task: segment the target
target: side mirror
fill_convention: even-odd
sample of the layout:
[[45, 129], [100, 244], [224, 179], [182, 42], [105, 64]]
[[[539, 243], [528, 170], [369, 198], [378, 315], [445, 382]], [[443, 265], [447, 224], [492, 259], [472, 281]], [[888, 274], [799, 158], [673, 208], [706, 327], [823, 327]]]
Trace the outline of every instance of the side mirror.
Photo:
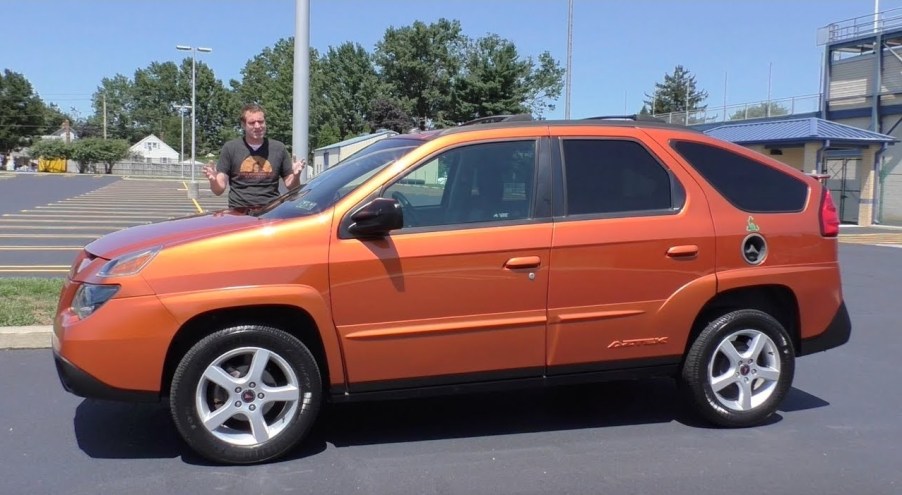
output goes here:
[[404, 224], [402, 209], [398, 201], [390, 198], [377, 198], [364, 205], [349, 216], [352, 222], [348, 227], [348, 233], [358, 237], [379, 237], [387, 235], [389, 231], [402, 228]]

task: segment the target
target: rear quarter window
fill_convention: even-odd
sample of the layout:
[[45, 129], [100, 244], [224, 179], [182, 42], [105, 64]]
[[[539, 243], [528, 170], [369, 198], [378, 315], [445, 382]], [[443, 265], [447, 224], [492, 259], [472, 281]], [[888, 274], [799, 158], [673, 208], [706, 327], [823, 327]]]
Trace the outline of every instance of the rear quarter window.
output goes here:
[[671, 147], [678, 153], [696, 170], [728, 201], [739, 209], [749, 212], [797, 212], [803, 210], [808, 194], [808, 185], [803, 181], [764, 163], [722, 148], [702, 143], [686, 141], [671, 141]]

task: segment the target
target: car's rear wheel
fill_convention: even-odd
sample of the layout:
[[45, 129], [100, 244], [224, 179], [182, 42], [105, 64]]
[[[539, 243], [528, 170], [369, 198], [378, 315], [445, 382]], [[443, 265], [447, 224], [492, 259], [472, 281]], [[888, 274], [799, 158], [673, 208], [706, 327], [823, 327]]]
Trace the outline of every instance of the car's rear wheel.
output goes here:
[[756, 310], [737, 310], [726, 314], [710, 322], [692, 344], [687, 354], [681, 375], [681, 386], [687, 399], [704, 418], [720, 426], [741, 427], [759, 424], [774, 413], [790, 388], [793, 380], [795, 357], [792, 341], [783, 326], [769, 314]]
[[207, 336], [188, 351], [174, 373], [170, 395], [171, 412], [178, 430], [188, 445], [201, 455], [216, 462], [245, 464], [265, 461], [284, 454], [302, 440], [314, 422], [322, 399], [321, 377], [316, 361], [306, 346], [295, 337], [273, 328], [253, 325], [228, 328]]

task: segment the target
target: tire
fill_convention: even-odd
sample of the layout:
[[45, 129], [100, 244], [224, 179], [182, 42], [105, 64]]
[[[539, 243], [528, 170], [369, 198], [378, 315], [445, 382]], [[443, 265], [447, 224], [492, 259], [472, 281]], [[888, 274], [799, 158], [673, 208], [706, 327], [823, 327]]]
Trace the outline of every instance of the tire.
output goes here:
[[176, 427], [188, 446], [205, 458], [219, 463], [240, 464], [258, 463], [281, 456], [297, 445], [312, 427], [322, 400], [321, 376], [313, 355], [301, 341], [287, 333], [270, 327], [250, 325], [225, 329], [209, 335], [193, 346], [181, 360], [174, 374], [170, 392], [170, 408]]
[[783, 326], [770, 315], [761, 311], [748, 309], [733, 311], [710, 322], [692, 344], [687, 354], [680, 378], [681, 389], [688, 402], [705, 419], [717, 425], [729, 427], [745, 427], [760, 424], [773, 414], [791, 387], [794, 375], [795, 357], [792, 341]]

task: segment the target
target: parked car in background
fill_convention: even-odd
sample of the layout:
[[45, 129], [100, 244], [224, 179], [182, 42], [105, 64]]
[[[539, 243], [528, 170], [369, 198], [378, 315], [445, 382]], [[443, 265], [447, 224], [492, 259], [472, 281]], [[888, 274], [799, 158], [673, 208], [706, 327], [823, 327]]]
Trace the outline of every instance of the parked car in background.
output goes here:
[[249, 464], [281, 456], [298, 444], [313, 425], [324, 401], [348, 401], [652, 376], [672, 376], [697, 412], [713, 424], [729, 427], [756, 426], [773, 414], [792, 385], [795, 358], [844, 344], [851, 326], [843, 298], [837, 252], [838, 218], [829, 193], [818, 180], [760, 154], [684, 128], [637, 120], [497, 121], [383, 139], [319, 175], [303, 187], [262, 208], [222, 211], [123, 230], [91, 242], [76, 259], [61, 294], [52, 347], [62, 386], [80, 396], [122, 400], [168, 400], [177, 429], [189, 446], [212, 461]]

